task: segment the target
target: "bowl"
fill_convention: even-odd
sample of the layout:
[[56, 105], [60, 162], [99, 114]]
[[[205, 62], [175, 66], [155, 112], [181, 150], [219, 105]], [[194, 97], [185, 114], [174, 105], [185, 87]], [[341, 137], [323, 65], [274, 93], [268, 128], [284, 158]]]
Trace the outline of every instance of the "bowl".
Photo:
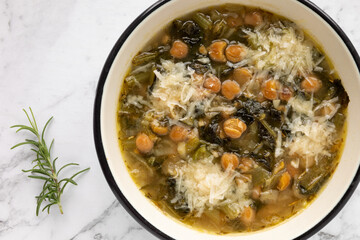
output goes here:
[[[360, 61], [358, 54], [348, 38], [337, 24], [317, 6], [306, 0], [279, 0], [275, 1], [261, 0], [160, 0], [145, 11], [127, 28], [116, 43], [104, 65], [97, 88], [94, 112], [94, 136], [97, 153], [104, 174], [112, 190], [125, 209], [143, 226], [159, 238], [168, 239], [226, 239], [230, 236], [234, 239], [272, 239], [273, 235], [278, 239], [308, 238], [323, 227], [341, 210], [352, 194], [360, 179], [360, 148], [355, 146], [360, 145], [360, 113], [357, 109], [360, 104], [360, 77], [359, 73]], [[140, 192], [130, 176], [122, 158], [118, 142], [117, 121], [117, 106], [123, 81], [132, 59], [146, 43], [145, 39], [149, 39], [160, 29], [172, 20], [185, 14], [201, 8], [226, 3], [235, 3], [260, 8], [285, 17], [295, 22], [311, 36], [316, 42], [320, 43], [337, 70], [350, 99], [348, 110], [348, 132], [342, 157], [336, 171], [320, 195], [303, 211], [278, 225], [256, 232], [239, 234], [215, 235], [193, 229], [166, 215]]]

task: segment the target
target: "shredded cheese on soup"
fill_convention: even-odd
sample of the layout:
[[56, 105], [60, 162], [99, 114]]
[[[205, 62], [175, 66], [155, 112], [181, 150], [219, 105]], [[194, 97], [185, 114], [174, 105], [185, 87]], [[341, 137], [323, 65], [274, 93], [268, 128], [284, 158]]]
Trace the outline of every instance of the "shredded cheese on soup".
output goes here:
[[199, 217], [206, 208], [212, 209], [219, 206], [227, 204], [231, 205], [240, 211], [246, 206], [250, 205], [252, 201], [247, 197], [249, 190], [249, 184], [242, 182], [238, 185], [234, 182], [236, 177], [241, 176], [238, 172], [230, 170], [223, 171], [220, 165], [213, 163], [207, 159], [196, 162], [190, 162], [177, 170], [176, 182], [177, 196], [184, 196], [190, 211], [196, 210]]
[[288, 76], [287, 81], [292, 82], [294, 77], [299, 73], [305, 74], [313, 71], [315, 64], [312, 57], [313, 44], [305, 39], [302, 32], [292, 26], [285, 26], [279, 22], [278, 24], [263, 28], [259, 28], [252, 32], [248, 31], [247, 33], [249, 37], [249, 42], [252, 43], [254, 49], [251, 53], [251, 59], [258, 71], [269, 71], [271, 70], [275, 72], [275, 80], [283, 76]]

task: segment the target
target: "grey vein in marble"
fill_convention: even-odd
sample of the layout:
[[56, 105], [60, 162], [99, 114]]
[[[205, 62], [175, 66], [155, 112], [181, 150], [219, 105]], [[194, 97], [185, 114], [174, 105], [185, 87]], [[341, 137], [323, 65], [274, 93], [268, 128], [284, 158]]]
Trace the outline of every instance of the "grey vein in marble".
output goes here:
[[[101, 215], [90, 222], [85, 226], [73, 237], [69, 240], [74, 240], [80, 235], [91, 230], [99, 224], [102, 223], [105, 218], [109, 216], [114, 209], [120, 205], [118, 201], [116, 200], [114, 200], [114, 201]], [[97, 236], [102, 236], [100, 235], [102, 234], [98, 233], [93, 237]], [[98, 238], [100, 237], [96, 237]]]

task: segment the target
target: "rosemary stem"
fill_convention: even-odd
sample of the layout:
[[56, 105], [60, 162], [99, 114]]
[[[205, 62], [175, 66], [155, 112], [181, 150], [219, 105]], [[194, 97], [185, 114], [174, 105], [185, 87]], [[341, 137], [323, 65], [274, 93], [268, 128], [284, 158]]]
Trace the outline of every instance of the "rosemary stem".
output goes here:
[[61, 214], [63, 214], [63, 211], [62, 206], [60, 200], [57, 204], [59, 208]]
[[[46, 123], [42, 131], [39, 132], [35, 118], [35, 117], [30, 107], [30, 116], [25, 109], [24, 111], [31, 126], [21, 125], [15, 125], [11, 128], [18, 128], [17, 132], [24, 130], [28, 131], [37, 137], [34, 140], [30, 139], [25, 139], [25, 141], [15, 145], [11, 149], [27, 144], [32, 146], [31, 150], [36, 153], [36, 159], [32, 162], [36, 162], [36, 165], [32, 168], [28, 170], [22, 170], [25, 172], [32, 172], [29, 177], [45, 181], [42, 190], [38, 196], [36, 196], [37, 200], [36, 215], [38, 216], [40, 210], [43, 211], [47, 210], [50, 214], [50, 207], [54, 205], [58, 205], [60, 213], [63, 214], [63, 208], [61, 202], [61, 195], [63, 194], [65, 187], [69, 184], [77, 185], [73, 178], [82, 173], [89, 170], [89, 168], [80, 171], [67, 178], [59, 179], [59, 174], [61, 170], [67, 167], [77, 165], [76, 163], [67, 163], [58, 170], [56, 170], [55, 161], [58, 159], [51, 160], [51, 150], [54, 140], [53, 140], [48, 148], [44, 136], [46, 128], [53, 117], [50, 118]], [[41, 210], [42, 203], [46, 204]]]

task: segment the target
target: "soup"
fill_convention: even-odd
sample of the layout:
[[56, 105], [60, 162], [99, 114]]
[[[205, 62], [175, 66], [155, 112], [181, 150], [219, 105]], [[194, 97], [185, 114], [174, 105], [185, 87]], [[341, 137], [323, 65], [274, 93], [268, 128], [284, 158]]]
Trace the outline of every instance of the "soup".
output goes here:
[[262, 10], [238, 5], [222, 5], [194, 12], [172, 22], [164, 29], [158, 32], [133, 59], [131, 68], [124, 81], [119, 102], [119, 141], [128, 170], [141, 192], [165, 213], [188, 225], [200, 230], [218, 234], [255, 231], [277, 224], [304, 209], [320, 192], [338, 164], [345, 136], [346, 112], [349, 99], [335, 71], [321, 48], [294, 23], [284, 18]]

